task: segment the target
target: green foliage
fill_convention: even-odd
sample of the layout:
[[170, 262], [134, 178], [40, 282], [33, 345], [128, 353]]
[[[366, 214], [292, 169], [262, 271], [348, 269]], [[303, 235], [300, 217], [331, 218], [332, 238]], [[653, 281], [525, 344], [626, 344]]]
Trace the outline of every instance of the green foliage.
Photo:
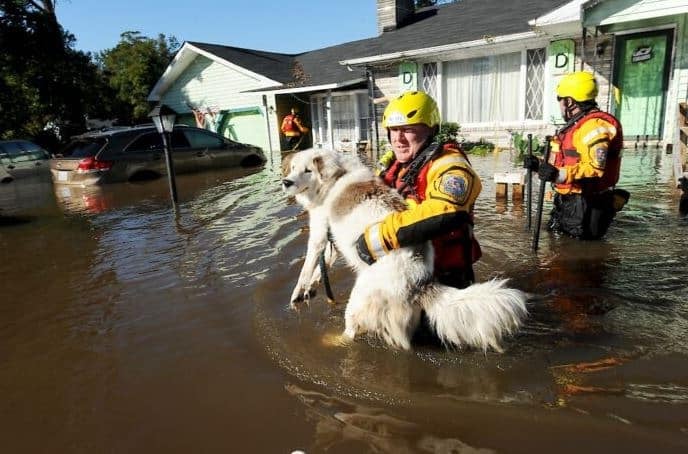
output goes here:
[[48, 123], [78, 128], [83, 122], [88, 105], [92, 105], [94, 81], [97, 77], [97, 68], [90, 60], [90, 55], [73, 50], [74, 37], [62, 29], [55, 16], [55, 1], [39, 1], [31, 2], [12, 0], [0, 0], [0, 41], [3, 49], [0, 53], [0, 138], [40, 138], [48, 134], [43, 130]]
[[[527, 135], [520, 131], [516, 131], [510, 130], [513, 146], [518, 153], [515, 159], [516, 163], [522, 162], [525, 156], [528, 152], [528, 140]], [[544, 148], [544, 140], [537, 136], [532, 136], [532, 149], [534, 155], [542, 155]]]
[[435, 140], [441, 143], [450, 142], [455, 142], [458, 140], [458, 136], [460, 129], [460, 124], [453, 122], [443, 122], [440, 126], [439, 132], [436, 136]]
[[492, 152], [495, 148], [495, 144], [491, 142], [485, 140], [482, 138], [477, 142], [468, 142], [466, 141], [461, 143], [463, 151], [468, 154], [473, 154], [479, 156], [484, 156]]
[[115, 101], [113, 108], [120, 123], [136, 123], [147, 122], [150, 107], [146, 98], [173, 56], [178, 46], [177, 40], [173, 37], [167, 38], [161, 33], [157, 39], [148, 38], [135, 31], [128, 31], [121, 34], [121, 39], [116, 47], [100, 52], [97, 56], [97, 60], [108, 86], [113, 90]]

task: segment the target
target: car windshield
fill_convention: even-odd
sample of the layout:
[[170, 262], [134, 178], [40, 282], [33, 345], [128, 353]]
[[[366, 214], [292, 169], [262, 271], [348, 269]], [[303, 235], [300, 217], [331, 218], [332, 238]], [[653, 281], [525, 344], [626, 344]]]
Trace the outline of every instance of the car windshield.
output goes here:
[[105, 145], [106, 141], [104, 138], [95, 138], [91, 139], [76, 140], [70, 143], [64, 148], [63, 148], [59, 154], [63, 157], [78, 158], [91, 157], [95, 156], [98, 152]]

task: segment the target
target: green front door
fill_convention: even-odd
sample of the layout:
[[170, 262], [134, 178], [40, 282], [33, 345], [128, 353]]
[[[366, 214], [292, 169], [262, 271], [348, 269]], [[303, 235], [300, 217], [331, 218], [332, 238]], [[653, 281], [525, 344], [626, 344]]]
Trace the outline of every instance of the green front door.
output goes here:
[[625, 138], [631, 140], [637, 137], [661, 138], [667, 92], [672, 31], [668, 30], [650, 32], [617, 37], [617, 53], [615, 77], [614, 112], [621, 122]]

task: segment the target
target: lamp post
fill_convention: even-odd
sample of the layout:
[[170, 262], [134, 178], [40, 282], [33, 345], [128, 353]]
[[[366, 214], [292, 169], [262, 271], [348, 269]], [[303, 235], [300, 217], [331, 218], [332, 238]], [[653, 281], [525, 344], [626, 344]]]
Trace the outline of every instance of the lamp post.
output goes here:
[[175, 207], [177, 203], [177, 194], [173, 163], [170, 146], [170, 136], [173, 130], [177, 113], [167, 105], [163, 104], [157, 104], [149, 114], [149, 115], [162, 138], [167, 169], [169, 187], [172, 200]]

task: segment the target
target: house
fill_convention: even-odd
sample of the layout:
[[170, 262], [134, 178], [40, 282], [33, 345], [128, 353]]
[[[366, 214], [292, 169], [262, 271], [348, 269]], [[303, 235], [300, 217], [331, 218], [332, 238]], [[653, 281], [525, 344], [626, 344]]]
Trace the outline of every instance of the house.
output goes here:
[[312, 130], [312, 145], [351, 149], [357, 144], [385, 141], [378, 123], [387, 100], [408, 89], [423, 89], [437, 98], [443, 120], [460, 123], [462, 135], [471, 141], [483, 138], [507, 146], [513, 131], [543, 135], [552, 133], [561, 120], [553, 89], [563, 73], [583, 69], [594, 72], [600, 83], [599, 106], [621, 117], [627, 139], [642, 146], [649, 144], [667, 146], [681, 141], [676, 119], [679, 103], [688, 100], [688, 0], [471, 0], [415, 9], [413, 0], [377, 0], [378, 36], [295, 55], [282, 54], [199, 43], [185, 43], [152, 92], [149, 99], [164, 102], [181, 112], [190, 111], [185, 105], [208, 106], [220, 120], [215, 124], [227, 135], [265, 147], [276, 148], [279, 139], [278, 122], [294, 104], [300, 105]]
[[295, 106], [299, 109], [306, 124], [311, 126], [312, 133], [305, 145], [332, 146], [336, 143], [347, 145], [366, 140], [368, 119], [366, 74], [364, 70], [350, 70], [338, 62], [351, 54], [352, 49], [359, 48], [359, 43], [350, 43], [293, 55], [196, 42], [185, 42], [150, 93], [149, 101], [165, 103], [180, 114], [178, 121], [190, 124], [200, 124], [235, 140], [260, 146], [268, 150], [281, 149], [279, 128], [281, 119]]

